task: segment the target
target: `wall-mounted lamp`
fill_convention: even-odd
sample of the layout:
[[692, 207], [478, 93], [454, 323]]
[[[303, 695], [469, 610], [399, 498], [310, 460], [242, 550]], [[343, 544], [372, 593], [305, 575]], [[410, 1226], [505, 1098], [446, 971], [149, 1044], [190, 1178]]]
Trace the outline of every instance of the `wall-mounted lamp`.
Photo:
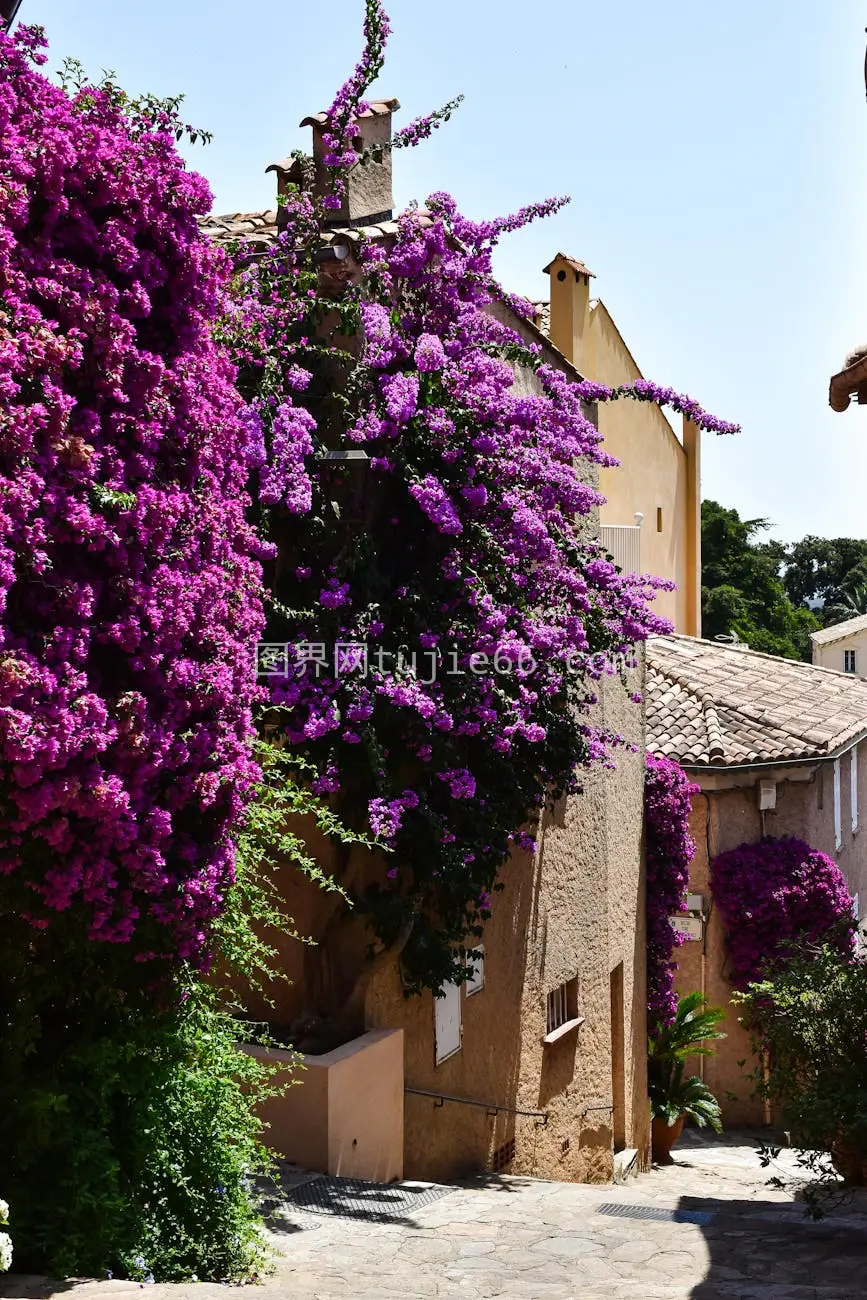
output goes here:
[[350, 250], [349, 246], [344, 244], [329, 244], [318, 250], [315, 255], [315, 261], [320, 264], [335, 260], [340, 261], [344, 260], [349, 256]]
[[636, 526], [640, 528], [643, 522], [644, 516], [643, 512], [637, 511], [634, 516]]
[[318, 454], [317, 459], [330, 462], [368, 462], [369, 458], [368, 453], [360, 449], [335, 450], [331, 449]]

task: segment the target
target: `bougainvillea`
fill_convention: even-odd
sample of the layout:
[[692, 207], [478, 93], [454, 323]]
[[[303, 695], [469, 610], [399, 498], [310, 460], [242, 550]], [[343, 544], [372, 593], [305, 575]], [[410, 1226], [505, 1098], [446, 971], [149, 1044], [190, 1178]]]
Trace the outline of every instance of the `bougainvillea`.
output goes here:
[[674, 760], [649, 754], [646, 759], [645, 794], [647, 957], [647, 981], [649, 1024], [651, 1033], [655, 1025], [673, 1023], [678, 1001], [673, 980], [676, 964], [672, 959], [675, 948], [685, 940], [673, 930], [669, 919], [683, 908], [689, 879], [689, 867], [695, 852], [695, 842], [689, 831], [691, 796], [699, 791]]
[[[257, 454], [261, 527], [286, 557], [275, 565], [266, 667], [289, 743], [315, 765], [345, 814], [370, 823], [393, 849], [387, 877], [364, 901], [385, 941], [413, 922], [403, 961], [412, 985], [461, 975], [455, 946], [486, 917], [499, 869], [514, 848], [534, 849], [528, 819], [552, 796], [579, 789], [581, 768], [609, 758], [621, 739], [593, 726], [594, 682], [630, 660], [635, 641], [669, 627], [649, 606], [662, 581], [619, 573], [595, 536], [597, 466], [611, 463], [581, 402], [627, 397], [664, 400], [650, 384], [616, 391], [578, 382], [546, 361], [520, 319], [529, 307], [510, 298], [510, 318], [494, 305], [506, 299], [492, 277], [491, 253], [502, 235], [561, 208], [562, 198], [532, 205], [511, 217], [473, 223], [442, 192], [398, 217], [396, 234], [380, 241], [359, 240], [334, 274], [322, 230], [359, 158], [356, 145], [362, 94], [381, 66], [387, 22], [378, 0], [367, 0], [366, 54], [332, 103], [323, 137], [327, 154], [317, 171], [300, 155], [281, 213], [281, 234], [273, 251], [241, 262], [234, 304], [222, 327], [238, 359]], [[299, 457], [286, 451], [286, 430], [303, 440], [310, 513], [297, 514]], [[705, 427], [721, 427], [687, 398], [664, 394]]]
[[6, 903], [44, 930], [61, 914], [80, 916], [91, 939], [133, 945], [138, 960], [163, 954], [199, 961], [233, 868], [230, 838], [250, 777], [251, 708], [256, 688], [249, 647], [261, 628], [260, 545], [245, 518], [246, 440], [231, 364], [212, 342], [211, 325], [219, 307], [224, 258], [199, 235], [196, 216], [211, 206], [207, 184], [185, 168], [174, 144], [175, 124], [168, 112], [141, 116], [109, 85], [68, 95], [31, 65], [44, 62], [37, 30], [19, 28], [16, 37], [0, 36], [0, 760], [0, 866]]
[[731, 983], [741, 989], [760, 979], [769, 962], [784, 953], [786, 943], [796, 940], [836, 943], [843, 952], [853, 951], [855, 927], [853, 902], [843, 874], [832, 859], [797, 838], [766, 838], [758, 842], [744, 844], [713, 859], [710, 889], [725, 926]]

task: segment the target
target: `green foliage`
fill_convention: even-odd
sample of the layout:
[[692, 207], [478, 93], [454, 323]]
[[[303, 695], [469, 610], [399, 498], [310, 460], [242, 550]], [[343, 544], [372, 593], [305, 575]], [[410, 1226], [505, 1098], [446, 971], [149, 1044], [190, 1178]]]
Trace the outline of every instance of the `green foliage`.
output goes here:
[[297, 761], [263, 740], [256, 753], [263, 777], [238, 840], [237, 877], [213, 936], [216, 966], [223, 978], [207, 981], [186, 971], [157, 989], [131, 978], [129, 953], [123, 947], [93, 944], [73, 908], [57, 930], [35, 932], [7, 909], [0, 889], [0, 1149], [3, 1153], [3, 1189], [15, 1205], [16, 1264], [24, 1270], [178, 1280], [191, 1278], [240, 1281], [253, 1279], [267, 1263], [252, 1180], [270, 1166], [255, 1106], [274, 1091], [270, 1068], [238, 1049], [239, 981], [261, 989], [279, 977], [268, 932], [297, 933], [280, 904], [277, 874], [296, 868], [324, 889], [338, 889], [310, 855], [300, 835], [287, 827], [304, 819], [338, 841], [352, 839], [321, 800], [309, 793]]
[[792, 944], [764, 979], [736, 997], [744, 1009], [743, 1021], [752, 1032], [754, 1049], [763, 1053], [771, 1068], [766, 1072], [759, 1065], [752, 1076], [756, 1094], [772, 1103], [779, 1111], [782, 1127], [790, 1132], [793, 1145], [804, 1150], [800, 1163], [814, 1173], [827, 1171], [829, 1156], [841, 1172], [854, 1181], [863, 1181], [867, 1162], [867, 962], [864, 957], [843, 955], [831, 945]]
[[105, 70], [97, 83], [89, 76], [78, 58], [68, 57], [62, 63], [58, 73], [58, 80], [63, 89], [83, 107], [92, 103], [92, 91], [96, 89], [106, 94], [113, 105], [123, 111], [130, 120], [134, 131], [147, 131], [155, 127], [172, 131], [178, 141], [187, 136], [191, 144], [209, 144], [213, 138], [213, 133], [182, 122], [178, 113], [185, 98], [184, 94], [162, 97], [147, 93], [134, 97], [117, 84], [115, 71]]
[[249, 1278], [261, 1269], [264, 1258], [258, 1215], [250, 1195], [249, 1178], [267, 1164], [253, 1107], [268, 1090], [268, 1069], [237, 1050], [235, 1022], [219, 1007], [219, 993], [197, 977], [175, 991], [178, 1004], [150, 1009], [116, 991], [118, 957], [95, 947], [64, 951], [32, 943], [6, 918], [0, 977], [3, 998], [0, 1041], [0, 1148], [3, 1152], [4, 1183], [16, 1208], [16, 1262], [20, 1268], [56, 1274], [117, 1272], [131, 1276]]
[[683, 1077], [684, 1066], [680, 1063], [673, 1071], [667, 1088], [663, 1089], [655, 1085], [651, 1085], [651, 1113], [654, 1118], [662, 1118], [670, 1128], [683, 1115], [700, 1128], [709, 1127], [716, 1132], [722, 1131], [720, 1106], [713, 1094], [698, 1076]]
[[720, 1008], [707, 1006], [705, 997], [699, 991], [680, 997], [673, 1023], [659, 1026], [648, 1044], [648, 1079], [652, 1116], [664, 1118], [669, 1127], [683, 1114], [701, 1128], [709, 1125], [716, 1132], [722, 1131], [720, 1108], [713, 1094], [698, 1076], [684, 1076], [688, 1057], [712, 1055], [714, 1049], [708, 1044], [727, 1036], [716, 1028], [726, 1013]]
[[754, 538], [769, 525], [766, 519], [742, 520], [737, 511], [724, 508], [714, 501], [702, 502], [702, 623], [704, 636], [711, 639], [721, 635], [735, 635], [755, 650], [794, 659], [810, 659], [809, 633], [822, 625], [812, 610], [793, 604], [780, 573], [788, 555], [786, 548], [775, 542], [759, 543]]
[[[827, 623], [826, 612], [842, 606], [848, 593], [867, 584], [867, 540], [848, 538], [827, 539], [809, 535], [786, 549], [784, 583], [790, 599], [798, 606], [812, 600], [824, 602], [823, 622]], [[845, 617], [852, 617], [851, 610]]]
[[[247, 810], [245, 823], [237, 838], [236, 881], [214, 930], [221, 963], [231, 974], [267, 997], [269, 983], [286, 978], [274, 963], [278, 955], [268, 936], [289, 934], [300, 942], [311, 942], [296, 929], [293, 919], [285, 913], [278, 887], [278, 875], [287, 868], [298, 872], [327, 892], [336, 892], [347, 898], [343, 890], [309, 851], [300, 830], [306, 822], [335, 843], [368, 843], [362, 837], [346, 829], [325, 802], [312, 794], [306, 781], [311, 774], [302, 759], [263, 739], [253, 749], [263, 777]], [[244, 1011], [233, 992], [225, 990], [235, 1010]]]

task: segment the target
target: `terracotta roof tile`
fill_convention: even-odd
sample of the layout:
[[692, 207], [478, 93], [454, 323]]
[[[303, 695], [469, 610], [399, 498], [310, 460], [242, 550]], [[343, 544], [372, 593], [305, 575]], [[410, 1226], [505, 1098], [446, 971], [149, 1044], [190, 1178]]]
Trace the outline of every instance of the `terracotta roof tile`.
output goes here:
[[723, 767], [827, 757], [867, 733], [867, 682], [858, 677], [729, 645], [681, 636], [654, 637], [647, 642], [647, 744], [651, 752], [661, 753], [695, 767]]
[[543, 274], [548, 274], [552, 266], [559, 260], [563, 261], [572, 268], [575, 272], [592, 278], [596, 278], [594, 273], [587, 268], [583, 261], [571, 257], [559, 251], [547, 266], [543, 268]]
[[[277, 209], [270, 209], [261, 212], [214, 215], [200, 219], [200, 228], [205, 235], [223, 243], [239, 241], [255, 246], [256, 250], [266, 248], [278, 237]], [[365, 239], [370, 240], [385, 239], [398, 234], [398, 221], [389, 220], [362, 227], [330, 227], [323, 231], [323, 244], [345, 241], [352, 243], [358, 243]], [[421, 226], [425, 227], [433, 224], [433, 218], [425, 210], [419, 209], [414, 212]]]
[[[399, 109], [401, 104], [397, 98], [392, 99], [368, 101], [368, 109], [357, 115], [359, 119], [369, 118], [377, 116], [384, 116]], [[301, 127], [307, 126], [324, 125], [328, 120], [328, 113], [320, 112], [303, 118], [300, 124]]]

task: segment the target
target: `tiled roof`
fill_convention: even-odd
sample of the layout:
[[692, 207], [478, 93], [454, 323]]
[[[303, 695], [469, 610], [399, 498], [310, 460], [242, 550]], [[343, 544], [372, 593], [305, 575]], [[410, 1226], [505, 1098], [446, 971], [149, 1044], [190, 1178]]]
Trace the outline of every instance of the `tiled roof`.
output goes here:
[[273, 241], [277, 233], [277, 208], [258, 212], [212, 215], [200, 219], [199, 224], [203, 234], [221, 243], [226, 243], [237, 240], [266, 249]]
[[[368, 101], [368, 109], [356, 115], [358, 119], [368, 118], [387, 115], [399, 109], [401, 104], [397, 98], [385, 100]], [[328, 113], [320, 112], [306, 117], [301, 121], [300, 126], [325, 125], [328, 120]]]
[[[277, 208], [259, 212], [213, 215], [200, 219], [200, 228], [205, 235], [220, 242], [243, 241], [256, 248], [267, 248], [277, 236]], [[374, 240], [396, 235], [399, 228], [396, 220], [389, 220], [362, 227], [330, 227], [323, 232], [323, 244], [345, 242], [356, 243], [363, 239]], [[423, 210], [417, 210], [415, 216], [423, 227], [431, 225], [433, 218]]]
[[578, 259], [575, 259], [559, 251], [547, 266], [543, 267], [543, 273], [548, 274], [552, 266], [559, 260], [565, 261], [575, 272], [592, 278], [596, 278], [593, 272], [589, 270], [583, 262]]
[[860, 615], [810, 634], [810, 639], [816, 644], [826, 644], [831, 643], [867, 629], [867, 615]]
[[855, 676], [720, 643], [676, 635], [651, 638], [647, 644], [647, 743], [649, 751], [675, 759], [687, 767], [727, 767], [828, 757], [867, 733], [867, 682]]

